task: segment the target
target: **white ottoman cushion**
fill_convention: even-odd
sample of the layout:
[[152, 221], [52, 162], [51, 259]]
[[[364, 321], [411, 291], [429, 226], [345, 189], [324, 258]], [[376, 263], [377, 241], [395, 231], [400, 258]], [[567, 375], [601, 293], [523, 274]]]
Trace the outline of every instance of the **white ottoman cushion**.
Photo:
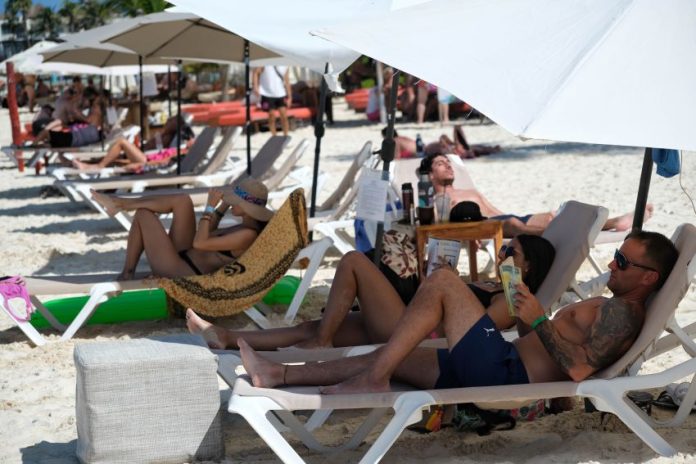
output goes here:
[[77, 387], [76, 392], [77, 456], [84, 463], [142, 463], [146, 462], [173, 463], [195, 460], [219, 460], [224, 454], [220, 414], [220, 399], [216, 371], [218, 358], [208, 350], [202, 337], [184, 335], [164, 338], [77, 344], [74, 350]]

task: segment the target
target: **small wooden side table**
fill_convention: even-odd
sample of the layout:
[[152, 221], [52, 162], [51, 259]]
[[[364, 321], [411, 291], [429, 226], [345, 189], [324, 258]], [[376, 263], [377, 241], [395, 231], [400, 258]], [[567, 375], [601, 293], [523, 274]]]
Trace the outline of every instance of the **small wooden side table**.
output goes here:
[[425, 272], [425, 260], [424, 251], [428, 237], [464, 241], [469, 241], [469, 265], [470, 277], [472, 282], [478, 280], [477, 261], [474, 240], [494, 239], [495, 249], [499, 250], [503, 243], [502, 221], [493, 220], [484, 220], [486, 221], [455, 223], [443, 223], [416, 227], [416, 242], [420, 277], [423, 281]]

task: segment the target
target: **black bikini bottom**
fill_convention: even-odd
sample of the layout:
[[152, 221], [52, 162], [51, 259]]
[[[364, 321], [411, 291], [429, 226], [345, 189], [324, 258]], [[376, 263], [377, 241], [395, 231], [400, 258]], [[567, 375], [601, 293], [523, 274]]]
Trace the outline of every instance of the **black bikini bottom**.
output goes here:
[[187, 253], [188, 250], [183, 250], [178, 252], [178, 254], [183, 261], [193, 270], [196, 275], [203, 275], [203, 273], [194, 263]]

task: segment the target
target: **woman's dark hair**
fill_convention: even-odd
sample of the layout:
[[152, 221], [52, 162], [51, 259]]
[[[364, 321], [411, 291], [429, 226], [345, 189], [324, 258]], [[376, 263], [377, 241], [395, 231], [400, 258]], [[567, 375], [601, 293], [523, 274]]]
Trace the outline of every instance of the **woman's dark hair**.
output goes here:
[[546, 239], [540, 236], [524, 234], [520, 234], [515, 237], [520, 244], [526, 260], [528, 267], [527, 271], [525, 275], [524, 282], [529, 288], [532, 294], [536, 293], [546, 277], [550, 269], [555, 257], [555, 250], [552, 244]]

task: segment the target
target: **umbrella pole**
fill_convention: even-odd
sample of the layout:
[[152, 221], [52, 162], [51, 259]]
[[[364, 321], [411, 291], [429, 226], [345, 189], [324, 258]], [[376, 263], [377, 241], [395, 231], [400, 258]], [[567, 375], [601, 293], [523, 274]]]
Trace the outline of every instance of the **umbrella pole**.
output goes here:
[[178, 70], [177, 93], [177, 111], [176, 120], [177, 134], [176, 138], [177, 152], [177, 175], [181, 175], [181, 123], [182, 119], [181, 112], [181, 89], [183, 81], [182, 60], [178, 60]]
[[644, 215], [647, 202], [648, 193], [650, 185], [653, 166], [652, 153], [652, 148], [645, 148], [643, 163], [635, 209], [632, 230], [636, 231], [641, 230], [644, 219]]
[[145, 107], [143, 99], [143, 85], [142, 62], [142, 57], [143, 56], [139, 55], [139, 85], [140, 107], [140, 150], [143, 151], [144, 149], [144, 135], [145, 137], [144, 128], [144, 107]]
[[252, 175], [251, 157], [251, 149], [250, 140], [251, 136], [250, 129], [251, 125], [250, 116], [250, 96], [251, 92], [250, 85], [250, 64], [249, 41], [245, 39], [244, 44], [244, 54], [245, 76], [245, 96], [246, 116], [245, 120], [246, 142], [247, 168], [248, 177]]
[[[382, 179], [388, 181], [389, 177], [389, 166], [394, 157], [395, 148], [394, 131], [396, 104], [398, 85], [399, 71], [395, 69], [392, 78], [392, 85], [390, 91], [389, 106], [389, 110], [387, 114], [387, 128], [386, 135], [382, 142], [380, 153], [383, 162]], [[384, 221], [377, 223], [377, 229], [375, 243], [374, 262], [378, 267], [381, 260], [382, 248], [382, 239], [384, 231]]]
[[[16, 76], [14, 70], [14, 64], [8, 60], [6, 63], [7, 77], [7, 97], [9, 112], [11, 127], [12, 139], [13, 145], [20, 145], [21, 141], [21, 129], [18, 110], [16, 87]], [[24, 163], [23, 154], [20, 150], [14, 153], [17, 160], [17, 165], [20, 172], [24, 172]]]
[[168, 85], [167, 89], [168, 111], [168, 116], [171, 117], [172, 113], [171, 91], [172, 80], [171, 79], [171, 65], [167, 65], [167, 71]]
[[[321, 81], [320, 91], [314, 131], [316, 141], [315, 144], [315, 154], [311, 196], [310, 217], [314, 217], [316, 210], [317, 180], [318, 181], [321, 146], [321, 140], [325, 132], [324, 122], [325, 98], [326, 100], [327, 86], [325, 76], [322, 76]], [[329, 63], [327, 62], [325, 66], [325, 74], [328, 74], [329, 70]]]

